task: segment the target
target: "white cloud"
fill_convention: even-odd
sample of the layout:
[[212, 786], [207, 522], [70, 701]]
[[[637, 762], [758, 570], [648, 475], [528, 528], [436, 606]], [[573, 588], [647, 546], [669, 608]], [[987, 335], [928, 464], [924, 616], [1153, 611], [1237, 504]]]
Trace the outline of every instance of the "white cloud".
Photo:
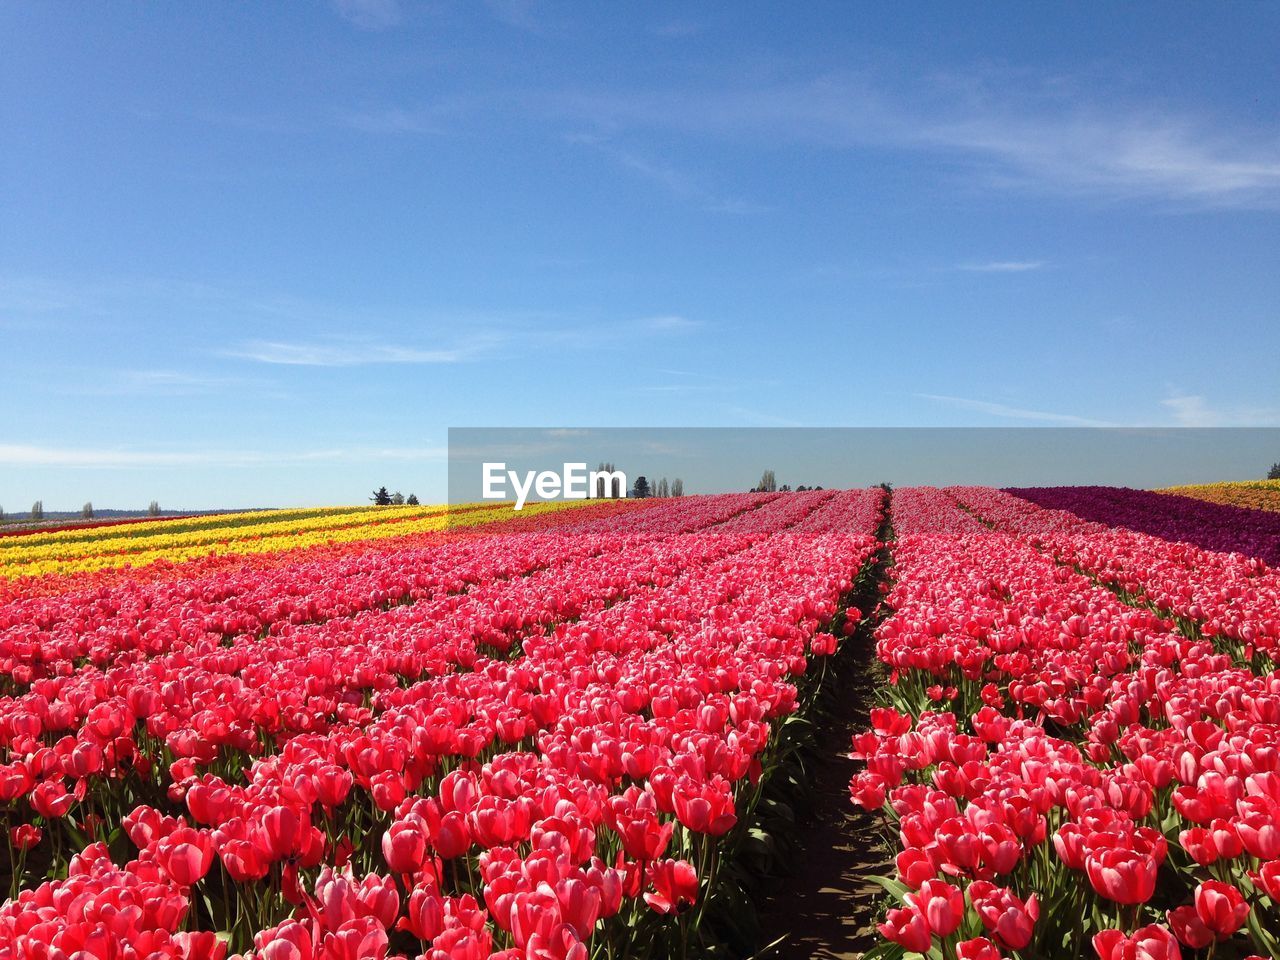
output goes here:
[[664, 331], [677, 332], [690, 330], [699, 326], [698, 322], [679, 315], [661, 315], [648, 318], [642, 321], [642, 324], [655, 331]]
[[403, 16], [398, 0], [332, 0], [332, 5], [338, 14], [358, 27], [367, 30], [382, 30], [399, 24]]
[[384, 134], [441, 134], [446, 130], [437, 120], [438, 111], [429, 109], [411, 110], [399, 107], [389, 107], [377, 109], [344, 111], [338, 114], [338, 121], [343, 125], [363, 133]]
[[232, 467], [329, 461], [360, 462], [366, 460], [445, 460], [448, 448], [438, 447], [416, 448], [339, 448], [296, 452], [276, 451], [170, 451], [100, 448], [50, 447], [32, 445], [0, 444], [0, 464], [11, 466], [50, 466], [74, 468], [136, 468], [209, 466]]
[[998, 273], [1015, 273], [1032, 271], [1040, 269], [1046, 266], [1046, 261], [1040, 260], [1030, 260], [1026, 261], [995, 261], [961, 264], [958, 269], [971, 272]]
[[1053, 423], [1068, 426], [1107, 427], [1117, 425], [1114, 423], [1066, 414], [1014, 407], [999, 403], [960, 397], [922, 393], [916, 393], [917, 397], [1001, 418], [1036, 422]]
[[545, 102], [550, 110], [590, 121], [613, 133], [630, 128], [676, 129], [697, 135], [779, 142], [817, 143], [835, 149], [889, 149], [929, 153], [968, 164], [971, 176], [984, 186], [1092, 194], [1108, 198], [1156, 198], [1216, 206], [1280, 207], [1280, 139], [1272, 129], [1230, 126], [1216, 119], [1154, 107], [1063, 96], [1060, 87], [1023, 76], [938, 78], [912, 87], [844, 72], [800, 82], [699, 90], [686, 88], [632, 93], [581, 91], [551, 95]]
[[253, 340], [247, 342], [237, 349], [227, 352], [228, 356], [267, 364], [328, 367], [344, 367], [377, 364], [443, 364], [460, 362], [466, 358], [468, 351], [461, 349], [422, 349], [374, 343], [295, 343]]
[[1280, 408], [1238, 407], [1223, 409], [1213, 407], [1204, 396], [1176, 393], [1160, 402], [1167, 409], [1177, 425], [1185, 427], [1269, 427], [1280, 426]]
[[624, 168], [652, 182], [674, 196], [688, 201], [708, 212], [743, 216], [769, 212], [772, 208], [724, 193], [708, 185], [702, 180], [664, 159], [654, 157], [614, 143], [609, 137], [600, 134], [578, 133], [567, 136], [568, 142], [591, 148], [601, 153]]
[[485, 0], [485, 6], [493, 17], [505, 25], [530, 32], [537, 32], [540, 26], [534, 15], [534, 0]]

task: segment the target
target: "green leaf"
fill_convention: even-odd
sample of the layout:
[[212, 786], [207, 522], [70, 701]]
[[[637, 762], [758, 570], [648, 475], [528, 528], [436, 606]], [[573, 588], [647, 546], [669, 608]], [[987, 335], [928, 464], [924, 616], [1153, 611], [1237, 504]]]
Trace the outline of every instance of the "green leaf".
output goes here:
[[874, 875], [867, 875], [866, 879], [880, 886], [901, 901], [911, 891], [908, 887], [895, 879]]

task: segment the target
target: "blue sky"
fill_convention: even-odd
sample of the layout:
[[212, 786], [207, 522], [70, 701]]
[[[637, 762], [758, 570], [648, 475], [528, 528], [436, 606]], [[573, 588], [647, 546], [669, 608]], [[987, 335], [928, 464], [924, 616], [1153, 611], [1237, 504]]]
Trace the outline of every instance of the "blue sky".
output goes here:
[[359, 501], [377, 483], [442, 498], [447, 426], [1280, 425], [1280, 86], [1275, 59], [1280, 13], [1277, 5], [633, 4], [339, 2], [263, 5], [0, 5], [0, 506], [19, 511], [41, 496], [48, 507], [164, 505], [194, 507]]

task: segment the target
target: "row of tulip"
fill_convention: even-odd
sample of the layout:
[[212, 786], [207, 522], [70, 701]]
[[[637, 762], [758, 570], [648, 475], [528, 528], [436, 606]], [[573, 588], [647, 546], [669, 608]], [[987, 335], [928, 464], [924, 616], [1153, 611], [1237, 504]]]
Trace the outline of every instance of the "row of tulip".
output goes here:
[[1068, 511], [1080, 518], [1113, 527], [1122, 527], [1168, 540], [1187, 542], [1207, 550], [1227, 553], [1236, 552], [1258, 558], [1271, 565], [1280, 565], [1280, 513], [1212, 503], [1200, 499], [1150, 491], [1110, 487], [1013, 488], [1009, 492], [1040, 506]]
[[51, 544], [90, 543], [97, 540], [123, 538], [144, 539], [155, 536], [280, 521], [300, 521], [366, 512], [371, 513], [381, 508], [348, 506], [342, 507], [302, 508], [243, 511], [168, 517], [148, 517], [93, 521], [68, 524], [62, 527], [39, 527], [11, 532], [11, 536], [21, 536], [21, 541], [0, 544], [0, 549], [19, 547], [42, 546]]
[[1258, 480], [1177, 486], [1162, 489], [1156, 492], [1198, 499], [1214, 503], [1245, 508], [1280, 511], [1280, 480]]
[[[1081, 520], [1046, 511], [1036, 531], [1003, 493], [966, 488], [905, 490], [894, 494], [894, 582], [885, 600], [894, 613], [877, 629], [877, 654], [892, 669], [887, 706], [872, 711], [872, 728], [854, 738], [854, 751], [867, 765], [850, 783], [854, 802], [870, 809], [882, 806], [899, 833], [897, 877], [883, 882], [899, 903], [884, 918], [882, 957], [907, 951], [936, 958], [1056, 957], [1095, 954], [1102, 960], [1166, 960], [1197, 951], [1219, 957], [1280, 956], [1280, 753], [1280, 672], [1252, 670], [1204, 637], [1145, 607], [1135, 607], [1043, 548]], [[1075, 537], [1116, 534], [1090, 524]], [[1163, 544], [1174, 555], [1185, 545]]]
[[569, 510], [530, 504], [523, 512], [460, 511], [452, 514], [442, 528], [434, 520], [425, 531], [404, 523], [368, 527], [367, 533], [303, 544], [293, 541], [260, 543], [261, 549], [240, 549], [229, 553], [207, 552], [177, 558], [160, 555], [141, 563], [133, 556], [125, 566], [105, 567], [90, 571], [55, 572], [17, 578], [0, 577], [0, 607], [14, 601], [67, 595], [92, 596], [121, 588], [127, 589], [149, 583], [174, 583], [255, 571], [263, 573], [304, 563], [414, 547], [427, 547], [498, 531], [506, 533], [540, 532], [555, 527], [568, 527], [650, 508], [656, 501], [644, 500], [595, 501]]
[[1255, 556], [1210, 551], [1185, 542], [1175, 542], [1123, 528], [1111, 528], [1085, 520], [1065, 511], [1047, 509], [1009, 494], [984, 488], [950, 488], [953, 497], [997, 527], [1022, 536], [1053, 555], [1060, 563], [1072, 565], [1130, 601], [1144, 604], [1175, 620], [1189, 636], [1212, 638], [1219, 648], [1261, 673], [1274, 668], [1280, 643], [1280, 573]]
[[[256, 514], [258, 520], [225, 527], [150, 532], [145, 536], [125, 535], [88, 541], [72, 540], [28, 546], [25, 541], [0, 542], [0, 577], [21, 578], [80, 573], [124, 566], [144, 566], [161, 560], [173, 563], [211, 555], [267, 553], [306, 548], [322, 544], [379, 540], [507, 520], [513, 512], [501, 504], [458, 508], [426, 507], [363, 509], [298, 519], [275, 519], [269, 514]], [[583, 501], [563, 501], [529, 505], [534, 515], [577, 507]]]
[[[102, 701], [125, 697], [131, 710], [154, 681], [184, 671], [188, 690], [167, 698], [177, 710], [199, 703], [190, 686], [196, 671], [223, 688], [222, 677], [239, 686], [219, 691], [249, 711], [239, 720], [264, 725], [272, 735], [291, 701], [287, 695], [299, 682], [322, 705], [333, 691], [367, 687], [360, 679], [374, 663], [408, 681], [435, 670], [441, 656], [474, 658], [481, 643], [503, 652], [522, 634], [584, 611], [669, 574], [674, 546], [680, 548], [675, 564], [738, 550], [752, 541], [750, 535], [733, 536], [733, 522], [724, 518], [753, 497], [705, 508], [695, 500], [683, 508], [645, 514], [647, 534], [526, 535], [484, 538], [389, 558], [385, 569], [344, 565], [297, 568], [273, 583], [221, 583], [194, 595], [186, 588], [173, 595], [145, 595], [150, 606], [118, 605], [119, 596], [104, 599], [93, 618], [52, 610], [46, 625], [20, 621], [4, 631], [20, 667], [42, 667], [25, 692], [0, 702], [0, 746], [73, 730]], [[662, 531], [697, 527], [719, 524], [715, 536], [671, 540]], [[782, 517], [805, 504], [776, 502], [765, 512]], [[345, 651], [349, 662], [344, 670], [333, 662], [333, 651]], [[255, 684], [260, 693], [249, 698], [245, 683]], [[269, 725], [257, 710], [272, 710]], [[307, 711], [292, 722], [306, 723]]]
[[[587, 516], [582, 524], [502, 537], [436, 536], [422, 544], [349, 552], [329, 550], [301, 552], [302, 560], [267, 568], [255, 563], [213, 569], [208, 575], [155, 581], [127, 579], [113, 587], [22, 598], [0, 605], [0, 673], [22, 687], [41, 677], [71, 673], [83, 660], [102, 667], [122, 656], [142, 657], [170, 651], [174, 646], [217, 645], [242, 634], [263, 634], [299, 624], [318, 622], [461, 591], [488, 580], [518, 575], [599, 549], [604, 528], [591, 540], [594, 518]], [[665, 511], [655, 518], [652, 535], [659, 535], [678, 517], [692, 517], [694, 526], [725, 519], [725, 511], [742, 507], [731, 503], [703, 513], [690, 509]]]
[[[100, 682], [83, 683], [94, 667], [34, 682], [27, 698], [46, 697], [41, 723], [77, 716], [74, 735], [8, 722], [8, 762], [0, 787], [11, 794], [26, 776], [51, 785], [10, 798], [9, 813], [29, 812], [9, 833], [19, 861], [48, 863], [66, 878], [25, 890], [0, 910], [0, 956], [223, 956], [230, 944], [264, 958], [449, 957], [585, 957], [664, 935], [688, 943], [723, 854], [744, 827], [784, 719], [796, 707], [795, 677], [836, 644], [820, 627], [839, 618], [840, 601], [873, 551], [881, 492], [700, 499], [613, 519], [616, 536], [586, 531], [559, 538], [570, 555], [398, 607], [280, 628], [261, 641], [240, 630], [227, 647], [192, 644], [109, 661]], [[252, 686], [258, 695], [237, 738], [225, 737]], [[49, 847], [78, 835], [86, 842], [74, 857]], [[209, 754], [209, 741], [244, 756], [236, 765]], [[405, 672], [406, 659], [430, 652], [433, 663]], [[206, 686], [196, 677], [220, 672], [227, 683]], [[284, 700], [278, 717], [264, 708]]]

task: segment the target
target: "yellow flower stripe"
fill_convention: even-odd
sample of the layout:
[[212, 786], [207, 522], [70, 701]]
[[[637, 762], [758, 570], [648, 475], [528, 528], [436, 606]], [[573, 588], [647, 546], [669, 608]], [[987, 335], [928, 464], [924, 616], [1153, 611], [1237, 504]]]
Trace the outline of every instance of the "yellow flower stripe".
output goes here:
[[[181, 531], [170, 536], [154, 533], [130, 545], [128, 536], [89, 544], [68, 542], [61, 552], [12, 563], [6, 553], [0, 553], [0, 577], [11, 578], [77, 573], [127, 566], [139, 567], [163, 560], [175, 563], [211, 555], [266, 553], [335, 544], [410, 536], [443, 530], [534, 516], [592, 502], [578, 501], [528, 505], [517, 514], [509, 504], [477, 505], [451, 509], [442, 506], [363, 508], [322, 517], [273, 523], [262, 522], [212, 531]], [[270, 518], [270, 513], [245, 514], [259, 521]], [[50, 550], [50, 545], [37, 549]]]
[[135, 532], [127, 526], [120, 528], [116, 536], [88, 541], [71, 540], [28, 546], [19, 542], [24, 538], [9, 538], [11, 542], [0, 545], [0, 564], [19, 565], [43, 560], [145, 551], [161, 546], [174, 549], [216, 544], [292, 533], [296, 534], [399, 520], [442, 513], [442, 507], [389, 507], [385, 508], [354, 508], [338, 513], [300, 518], [288, 515], [283, 519], [274, 518], [271, 512], [235, 515], [238, 521], [207, 529], [181, 529], [170, 531], [146, 523], [147, 531]]
[[[0, 538], [0, 553], [9, 548], [62, 543], [99, 541], [121, 538], [137, 539], [157, 535], [166, 535], [193, 530], [209, 530], [255, 523], [299, 520], [382, 509], [388, 510], [396, 508], [379, 508], [366, 505], [350, 506], [261, 510], [199, 515], [182, 518], [161, 518], [114, 524], [110, 523], [76, 529], [42, 532], [38, 530], [13, 537]], [[434, 509], [430, 507], [415, 507], [410, 509]]]
[[1225, 482], [1164, 488], [1156, 492], [1180, 495], [1221, 504], [1280, 512], [1280, 480], [1258, 480], [1254, 481]]

